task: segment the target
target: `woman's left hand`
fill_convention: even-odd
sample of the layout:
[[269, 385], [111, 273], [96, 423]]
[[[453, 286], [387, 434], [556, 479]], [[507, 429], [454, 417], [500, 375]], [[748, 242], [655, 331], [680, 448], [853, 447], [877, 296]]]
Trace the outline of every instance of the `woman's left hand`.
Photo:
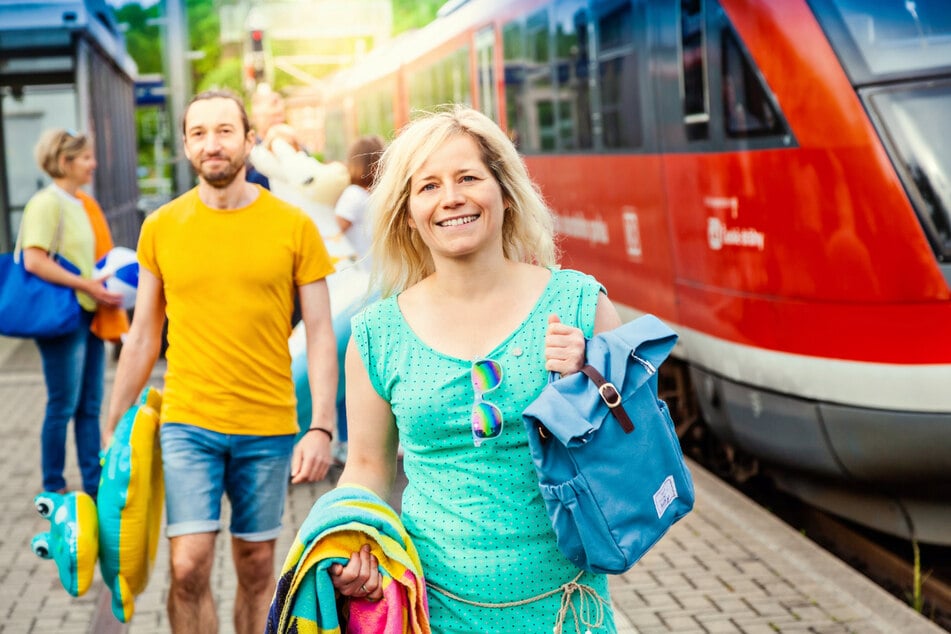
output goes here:
[[580, 371], [585, 362], [585, 339], [582, 331], [578, 328], [563, 324], [557, 315], [553, 314], [549, 316], [547, 332], [545, 339], [545, 367], [547, 371], [557, 372], [564, 376]]

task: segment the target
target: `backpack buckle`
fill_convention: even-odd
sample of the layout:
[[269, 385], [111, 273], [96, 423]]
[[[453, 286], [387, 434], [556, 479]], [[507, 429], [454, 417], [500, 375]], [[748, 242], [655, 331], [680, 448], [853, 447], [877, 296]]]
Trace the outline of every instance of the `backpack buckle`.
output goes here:
[[602, 399], [609, 408], [613, 409], [619, 406], [622, 400], [620, 395], [615, 386], [611, 382], [606, 382], [598, 387], [598, 392]]

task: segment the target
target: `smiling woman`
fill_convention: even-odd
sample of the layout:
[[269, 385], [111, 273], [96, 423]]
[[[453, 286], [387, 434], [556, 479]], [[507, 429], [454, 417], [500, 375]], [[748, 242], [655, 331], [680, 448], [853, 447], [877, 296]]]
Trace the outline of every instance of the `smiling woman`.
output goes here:
[[433, 153], [411, 178], [408, 226], [417, 233], [434, 259], [463, 256], [478, 251], [486, 241], [493, 242], [496, 249], [502, 251], [502, 226], [505, 210], [501, 187], [481, 158], [478, 146], [470, 136], [460, 134], [450, 139]]
[[[548, 370], [570, 375], [584, 363], [584, 339], [621, 323], [599, 282], [581, 272], [557, 269], [551, 216], [511, 141], [492, 120], [470, 108], [454, 107], [421, 117], [402, 130], [383, 155], [370, 203], [375, 210], [374, 274], [381, 283], [384, 297], [354, 317], [346, 362], [349, 457], [338, 485], [364, 485], [386, 499], [393, 482], [398, 445], [404, 449], [403, 463], [408, 482], [402, 500], [402, 520], [419, 553], [427, 579], [432, 630], [540, 634], [560, 630], [566, 615], [574, 615], [576, 628], [605, 633], [615, 631], [605, 575], [583, 573], [560, 554], [535, 477], [521, 414], [547, 383]], [[341, 596], [379, 601], [386, 585], [369, 550], [360, 550], [345, 564], [331, 567], [332, 582]]]

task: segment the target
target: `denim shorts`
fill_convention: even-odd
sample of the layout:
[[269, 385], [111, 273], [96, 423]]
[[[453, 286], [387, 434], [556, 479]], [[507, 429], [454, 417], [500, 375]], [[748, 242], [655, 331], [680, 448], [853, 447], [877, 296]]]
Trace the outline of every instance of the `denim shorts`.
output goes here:
[[247, 541], [258, 542], [274, 539], [279, 535], [290, 474], [290, 467], [295, 435], [267, 436], [228, 435], [181, 423], [164, 423], [160, 430], [165, 489], [168, 537], [220, 531], [222, 494], [227, 494], [231, 505], [230, 531], [233, 536]]

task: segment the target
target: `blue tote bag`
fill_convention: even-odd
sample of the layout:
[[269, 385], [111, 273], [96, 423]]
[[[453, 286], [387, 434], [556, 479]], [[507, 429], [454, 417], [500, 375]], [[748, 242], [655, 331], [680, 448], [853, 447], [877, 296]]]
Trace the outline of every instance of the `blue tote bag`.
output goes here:
[[[58, 336], [74, 331], [80, 324], [80, 307], [74, 290], [68, 287], [51, 283], [28, 272], [23, 265], [19, 236], [14, 253], [0, 254], [0, 335], [24, 338], [44, 338]], [[65, 258], [55, 252], [62, 240], [63, 223], [62, 208], [54, 243], [56, 247], [51, 246], [51, 257], [67, 270], [78, 275], [80, 270]]]
[[587, 342], [585, 370], [550, 382], [522, 414], [542, 495], [557, 538], [559, 550], [580, 569], [598, 573], [618, 574], [629, 569], [680, 519], [694, 507], [694, 487], [666, 403], [657, 396], [657, 370], [672, 350], [678, 335], [654, 316], [646, 315], [616, 329], [596, 335]]

